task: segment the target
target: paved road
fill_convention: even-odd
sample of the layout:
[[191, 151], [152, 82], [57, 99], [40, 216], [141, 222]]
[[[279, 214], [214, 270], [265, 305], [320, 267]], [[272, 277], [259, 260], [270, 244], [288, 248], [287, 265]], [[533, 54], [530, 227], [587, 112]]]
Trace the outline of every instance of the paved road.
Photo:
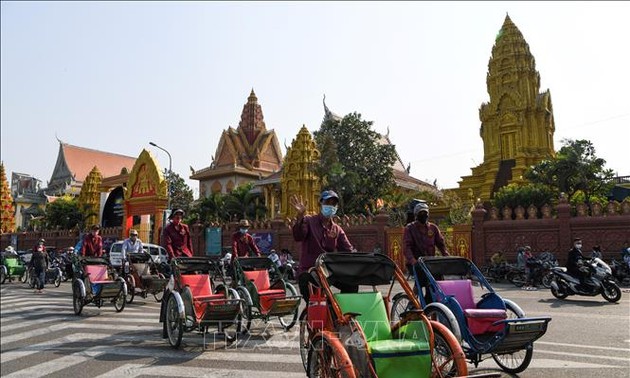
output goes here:
[[[3, 377], [66, 377], [70, 376], [99, 377], [175, 376], [182, 377], [305, 377], [297, 347], [297, 327], [285, 334], [274, 321], [269, 324], [255, 323], [251, 335], [228, 345], [223, 339], [208, 337], [207, 350], [203, 350], [203, 336], [195, 333], [185, 333], [182, 350], [173, 350], [161, 336], [159, 305], [151, 298], [143, 299], [138, 297], [120, 313], [116, 313], [112, 305], [107, 305], [99, 309], [92, 305], [85, 307], [81, 316], [75, 316], [72, 309], [70, 283], [62, 283], [60, 288], [48, 287], [45, 294], [35, 294], [25, 284], [13, 283], [0, 286], [1, 329], [0, 334], [0, 369]], [[498, 284], [494, 286], [500, 294], [517, 302], [530, 316], [551, 315], [553, 319], [546, 335], [535, 343], [534, 358], [530, 366], [520, 377], [630, 377], [630, 292], [626, 289], [619, 304], [609, 304], [600, 297], [587, 298], [582, 297], [560, 301], [555, 300], [547, 290], [532, 292], [522, 291], [508, 285]], [[491, 358], [477, 367], [469, 366], [471, 374], [498, 370]]]

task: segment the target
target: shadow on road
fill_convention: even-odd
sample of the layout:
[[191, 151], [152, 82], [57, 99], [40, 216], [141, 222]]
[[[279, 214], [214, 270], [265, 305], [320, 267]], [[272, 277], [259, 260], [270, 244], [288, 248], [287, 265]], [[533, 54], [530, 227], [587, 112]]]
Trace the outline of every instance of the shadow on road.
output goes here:
[[538, 301], [539, 303], [550, 304], [550, 307], [555, 308], [571, 306], [582, 307], [599, 307], [607, 305], [614, 305], [619, 303], [610, 303], [603, 299], [598, 301], [592, 300], [573, 300], [568, 298], [563, 300], [555, 299], [539, 299]]

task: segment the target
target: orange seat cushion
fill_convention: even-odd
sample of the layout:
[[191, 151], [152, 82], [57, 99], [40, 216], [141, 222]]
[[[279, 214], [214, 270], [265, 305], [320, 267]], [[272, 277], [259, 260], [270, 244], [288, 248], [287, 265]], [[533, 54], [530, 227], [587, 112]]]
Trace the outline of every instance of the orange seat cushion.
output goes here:
[[198, 299], [202, 297], [211, 296], [213, 295], [210, 280], [208, 274], [192, 274], [188, 275], [181, 275], [180, 283], [182, 287], [188, 286], [194, 299]]

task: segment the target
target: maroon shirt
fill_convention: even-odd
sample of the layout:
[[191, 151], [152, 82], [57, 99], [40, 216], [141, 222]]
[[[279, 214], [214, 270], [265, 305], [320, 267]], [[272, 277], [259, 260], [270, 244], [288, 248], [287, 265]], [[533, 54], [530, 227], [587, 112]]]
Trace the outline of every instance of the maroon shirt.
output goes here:
[[91, 232], [84, 236], [81, 251], [81, 255], [85, 256], [100, 257], [102, 256], [103, 243], [101, 235], [93, 235]]
[[180, 223], [178, 226], [171, 222], [164, 228], [162, 238], [162, 245], [166, 250], [169, 256], [169, 259], [182, 256], [193, 257], [193, 251], [189, 228], [186, 224]]
[[232, 234], [232, 250], [233, 250], [231, 258], [233, 260], [237, 257], [248, 257], [250, 249], [257, 256], [261, 256], [261, 252], [255, 243], [253, 238], [249, 233], [243, 234], [238, 231]]
[[423, 224], [417, 221], [415, 221], [410, 223], [405, 227], [403, 239], [404, 247], [404, 253], [408, 264], [413, 264], [418, 257], [425, 256], [435, 256], [436, 246], [443, 255], [448, 255], [445, 245], [444, 239], [437, 225], [430, 222]]
[[337, 224], [333, 222], [325, 226], [327, 219], [322, 214], [305, 216], [294, 225], [292, 229], [293, 235], [295, 241], [301, 242], [301, 251], [299, 272], [306, 272], [309, 268], [313, 267], [319, 255], [323, 253], [339, 251], [344, 252], [352, 252], [354, 249], [342, 228]]

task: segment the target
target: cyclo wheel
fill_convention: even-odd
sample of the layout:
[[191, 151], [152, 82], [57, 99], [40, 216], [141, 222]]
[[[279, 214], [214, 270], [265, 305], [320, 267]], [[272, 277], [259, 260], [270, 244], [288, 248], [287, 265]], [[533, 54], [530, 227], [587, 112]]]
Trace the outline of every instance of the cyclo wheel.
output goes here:
[[401, 314], [409, 309], [410, 302], [409, 297], [405, 294], [401, 294], [403, 295], [396, 296], [393, 301], [390, 312], [390, 319], [393, 325], [394, 324], [401, 320], [400, 319]]
[[178, 348], [181, 344], [182, 339], [184, 331], [184, 320], [180, 317], [176, 298], [175, 300], [175, 295], [171, 294], [167, 302], [165, 321], [168, 340], [170, 345], [174, 348]]
[[127, 286], [127, 290], [126, 303], [130, 304], [131, 303], [132, 303], [135, 297], [135, 281], [134, 277], [130, 274], [128, 275], [127, 275], [125, 279]]
[[[26, 283], [28, 281], [29, 275], [29, 270], [27, 269], [25, 269], [24, 273], [21, 275], [20, 280], [22, 283]], [[3, 278], [2, 283], [4, 283], [4, 279]]]
[[[299, 306], [297, 306], [293, 312], [289, 314], [282, 316], [278, 316], [279, 320], [285, 331], [290, 330], [295, 324], [297, 320], [298, 316], [298, 310]], [[287, 290], [285, 294], [290, 294], [290, 296], [298, 296], [296, 288], [291, 284], [287, 282], [286, 285]]]
[[54, 285], [55, 287], [59, 287], [61, 283], [61, 274], [57, 274], [54, 280]]
[[123, 290], [122, 289], [114, 299], [113, 301], [116, 312], [121, 312], [125, 308], [126, 302], [126, 297]]
[[308, 361], [310, 338], [311, 331], [309, 328], [307, 318], [308, 312], [308, 308], [304, 308], [302, 312], [299, 317], [299, 344], [300, 354], [305, 372], [308, 372]]
[[[159, 303], [161, 302], [164, 296], [165, 288], [163, 290], [156, 292], [153, 293], [153, 295], [156, 301]], [[165, 279], [164, 275], [162, 273], [158, 273], [157, 275], [158, 279]]]
[[[533, 344], [531, 343], [525, 348], [511, 353], [499, 354], [492, 354], [492, 357], [501, 369], [511, 374], [516, 374], [525, 370], [530, 364], [533, 354]], [[525, 317], [525, 313], [520, 313], [508, 302], [506, 302], [507, 319], [515, 319]]]
[[[2, 284], [4, 283], [6, 279], [6, 275], [4, 271], [4, 269], [0, 269], [0, 284]], [[25, 273], [21, 276], [24, 277], [26, 276], [26, 273]], [[22, 282], [24, 282], [23, 280]]]
[[236, 289], [239, 296], [242, 300], [241, 320], [237, 326], [237, 332], [247, 333], [251, 327], [252, 320], [251, 316], [253, 303], [250, 295], [246, 288], [241, 286]]
[[465, 356], [458, 341], [446, 326], [436, 321], [430, 320], [434, 335], [434, 347], [432, 355], [432, 377], [452, 377], [465, 376], [468, 374]]
[[347, 362], [351, 362], [345, 349], [340, 340], [334, 337], [327, 337], [320, 333], [314, 336], [312, 344], [308, 356], [308, 364], [307, 377], [320, 377], [327, 378], [331, 377], [340, 378], [357, 378], [353, 366], [346, 366]]
[[83, 299], [81, 296], [80, 283], [79, 285], [78, 281], [74, 281], [72, 286], [73, 292], [73, 307], [75, 315], [80, 315], [82, 311], [83, 305]]

